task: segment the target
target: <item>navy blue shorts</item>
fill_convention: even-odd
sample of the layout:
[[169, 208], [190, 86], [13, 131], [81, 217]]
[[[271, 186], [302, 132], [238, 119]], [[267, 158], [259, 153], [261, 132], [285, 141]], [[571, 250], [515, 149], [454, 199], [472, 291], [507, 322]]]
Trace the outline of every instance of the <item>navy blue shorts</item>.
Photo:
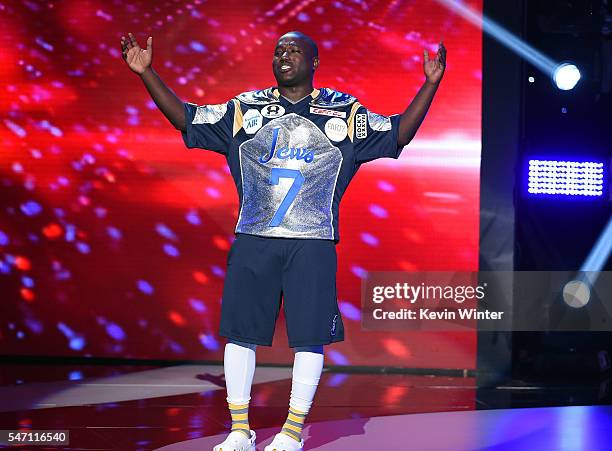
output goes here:
[[282, 297], [287, 326], [287, 333], [290, 347], [323, 345], [344, 340], [344, 330], [336, 295], [336, 279], [337, 261], [335, 244], [332, 240], [269, 238], [238, 233], [228, 255], [227, 273], [224, 286], [221, 314], [220, 335], [234, 340], [261, 345], [271, 346]]

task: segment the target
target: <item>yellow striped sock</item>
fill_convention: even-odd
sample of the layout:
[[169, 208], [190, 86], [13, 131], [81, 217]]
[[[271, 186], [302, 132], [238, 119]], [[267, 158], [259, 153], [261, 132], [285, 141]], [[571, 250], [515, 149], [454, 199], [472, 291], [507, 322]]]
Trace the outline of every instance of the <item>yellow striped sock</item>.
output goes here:
[[248, 411], [249, 403], [241, 405], [233, 404], [228, 402], [230, 412], [232, 420], [231, 432], [232, 431], [238, 430], [243, 433], [250, 438], [250, 429], [248, 419]]
[[299, 442], [301, 441], [301, 436], [304, 423], [307, 412], [302, 412], [296, 409], [290, 407], [287, 419], [284, 424], [282, 428], [281, 432]]

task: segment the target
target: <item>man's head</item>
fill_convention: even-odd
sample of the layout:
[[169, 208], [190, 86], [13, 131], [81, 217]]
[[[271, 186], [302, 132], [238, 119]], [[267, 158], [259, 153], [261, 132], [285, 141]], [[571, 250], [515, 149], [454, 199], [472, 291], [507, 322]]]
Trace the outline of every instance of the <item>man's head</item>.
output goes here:
[[272, 66], [274, 75], [279, 86], [285, 86], [289, 87], [312, 83], [314, 72], [319, 63], [317, 45], [311, 38], [300, 32], [295, 31], [287, 33], [280, 37], [275, 47]]

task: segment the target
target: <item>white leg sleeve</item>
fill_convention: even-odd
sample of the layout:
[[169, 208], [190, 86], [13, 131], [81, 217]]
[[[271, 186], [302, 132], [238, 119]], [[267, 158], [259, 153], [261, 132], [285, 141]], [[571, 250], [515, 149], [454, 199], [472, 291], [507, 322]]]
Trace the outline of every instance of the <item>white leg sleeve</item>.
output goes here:
[[224, 366], [227, 395], [227, 401], [233, 404], [247, 404], [250, 400], [250, 393], [255, 369], [256, 355], [254, 346], [250, 348], [232, 343], [227, 343], [225, 347], [224, 358]]
[[292, 386], [290, 401], [290, 407], [299, 411], [307, 413], [311, 406], [320, 378], [322, 371], [324, 358], [323, 354], [310, 352], [296, 352], [294, 360]]

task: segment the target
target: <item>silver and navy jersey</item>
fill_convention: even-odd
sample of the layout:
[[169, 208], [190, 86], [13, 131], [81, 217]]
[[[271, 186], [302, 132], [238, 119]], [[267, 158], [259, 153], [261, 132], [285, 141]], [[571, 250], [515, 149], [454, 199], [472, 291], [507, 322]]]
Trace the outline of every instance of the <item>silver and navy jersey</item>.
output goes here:
[[185, 102], [186, 131], [181, 134], [187, 147], [213, 150], [226, 156], [231, 173], [237, 186], [240, 208], [236, 232], [268, 237], [326, 239], [338, 241], [338, 210], [340, 201], [350, 181], [362, 163], [384, 157], [398, 158], [401, 151], [398, 142], [399, 115], [387, 117], [370, 112], [353, 97], [327, 88], [317, 89], [295, 104], [281, 96], [275, 87], [263, 90], [243, 93], [223, 104], [199, 106]]

